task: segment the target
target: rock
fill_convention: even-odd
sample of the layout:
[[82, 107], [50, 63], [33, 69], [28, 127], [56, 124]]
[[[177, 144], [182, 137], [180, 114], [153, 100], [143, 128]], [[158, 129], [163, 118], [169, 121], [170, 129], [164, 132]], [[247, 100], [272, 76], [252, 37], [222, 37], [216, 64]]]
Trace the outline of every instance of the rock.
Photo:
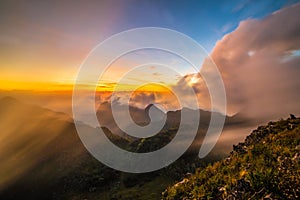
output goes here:
[[297, 152], [292, 159], [294, 161], [299, 161], [300, 159], [300, 154]]
[[272, 200], [274, 195], [271, 193], [269, 194], [268, 194], [262, 199], [267, 200]]
[[290, 114], [290, 118], [293, 119], [298, 119], [294, 116], [296, 115]]
[[190, 173], [186, 173], [184, 177], [185, 178], [189, 178], [193, 175]]

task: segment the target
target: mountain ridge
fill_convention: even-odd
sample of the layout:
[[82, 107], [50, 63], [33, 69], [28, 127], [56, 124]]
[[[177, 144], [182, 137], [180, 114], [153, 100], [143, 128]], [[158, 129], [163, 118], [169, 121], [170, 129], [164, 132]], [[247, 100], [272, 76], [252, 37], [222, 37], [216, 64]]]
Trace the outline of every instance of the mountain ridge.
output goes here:
[[170, 187], [162, 194], [162, 199], [168, 200], [185, 199], [279, 199], [298, 199], [300, 194], [300, 119], [291, 114], [290, 118], [276, 122], [270, 122], [264, 126], [260, 126], [247, 136], [245, 141], [233, 146], [233, 150], [227, 158], [217, 162], [204, 169], [198, 171], [189, 178], [185, 178], [181, 181]]

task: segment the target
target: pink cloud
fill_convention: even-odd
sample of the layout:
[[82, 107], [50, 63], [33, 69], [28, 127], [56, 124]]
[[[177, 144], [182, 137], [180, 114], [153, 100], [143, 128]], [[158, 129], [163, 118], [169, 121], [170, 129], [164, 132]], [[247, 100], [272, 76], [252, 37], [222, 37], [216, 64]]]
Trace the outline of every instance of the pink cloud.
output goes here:
[[[300, 3], [292, 6], [284, 8], [260, 20], [256, 19], [249, 19], [241, 22], [236, 30], [226, 35], [220, 40], [216, 44], [211, 54], [211, 57], [218, 67], [222, 75], [227, 93], [228, 109], [229, 114], [241, 112], [251, 117], [267, 119], [275, 119], [286, 116], [290, 113], [300, 114], [300, 81], [299, 77], [300, 73], [300, 56], [292, 56], [292, 52], [300, 49]], [[197, 93], [204, 104], [201, 106], [209, 108], [208, 94], [204, 85], [201, 81], [193, 85]], [[209, 58], [204, 62], [202, 70], [208, 72], [211, 60]], [[176, 85], [181, 87], [181, 81]]]

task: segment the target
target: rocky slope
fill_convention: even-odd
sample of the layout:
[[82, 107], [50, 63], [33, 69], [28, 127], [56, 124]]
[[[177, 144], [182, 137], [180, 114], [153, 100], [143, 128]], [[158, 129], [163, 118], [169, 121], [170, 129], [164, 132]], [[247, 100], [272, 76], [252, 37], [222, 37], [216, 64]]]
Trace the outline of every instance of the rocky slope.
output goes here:
[[288, 119], [275, 122], [270, 122], [265, 126], [260, 126], [249, 135], [243, 142], [233, 146], [233, 150], [227, 158], [213, 164], [203, 169], [199, 169], [195, 174], [188, 178], [184, 178], [183, 180], [168, 188], [162, 195], [162, 199], [170, 200], [177, 199], [271, 199], [299, 199], [300, 194], [300, 119], [292, 115]]

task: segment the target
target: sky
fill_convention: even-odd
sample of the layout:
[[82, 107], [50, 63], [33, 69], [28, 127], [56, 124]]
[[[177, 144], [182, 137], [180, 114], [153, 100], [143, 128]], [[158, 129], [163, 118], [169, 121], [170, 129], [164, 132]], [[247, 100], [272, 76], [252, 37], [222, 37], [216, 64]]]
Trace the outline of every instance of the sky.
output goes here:
[[[290, 113], [300, 114], [300, 82], [299, 78], [300, 50], [300, 1], [287, 1], [283, 0], [265, 1], [246, 0], [240, 1], [137, 1], [130, 0], [123, 1], [110, 1], [0, 1], [0, 91], [28, 91], [36, 91], [35, 97], [45, 91], [51, 92], [50, 96], [37, 98], [45, 105], [45, 98], [50, 109], [60, 110], [68, 105], [68, 110], [71, 110], [71, 94], [78, 71], [84, 60], [93, 48], [100, 43], [113, 35], [133, 28], [156, 27], [171, 29], [185, 34], [203, 46], [206, 55], [199, 56], [201, 73], [211, 75], [212, 63], [216, 64], [223, 79], [226, 92], [227, 110], [226, 114], [231, 115], [241, 113], [253, 118], [276, 119], [286, 116]], [[98, 85], [98, 90], [103, 92], [100, 101], [107, 101], [119, 80], [124, 81], [119, 88], [120, 95], [128, 99], [128, 95], [121, 92], [128, 90], [133, 90], [139, 84], [140, 93], [132, 94], [131, 105], [144, 108], [149, 103], [163, 104], [165, 110], [174, 110], [179, 108], [170, 91], [174, 91], [183, 97], [181, 107], [196, 107], [190, 104], [192, 98], [186, 94], [187, 89], [192, 87], [197, 95], [199, 107], [206, 110], [211, 110], [211, 97], [203, 77], [191, 70], [185, 62], [180, 61], [171, 54], [166, 52], [143, 50], [139, 52], [133, 52], [116, 60], [104, 74]], [[158, 65], [149, 65], [134, 71], [129, 70], [131, 66], [143, 64], [154, 59], [159, 63], [167, 64], [173, 69], [179, 69], [180, 76], [169, 69]], [[154, 80], [159, 84], [147, 86], [143, 84]], [[58, 96], [69, 103], [64, 104], [58, 101]], [[125, 104], [120, 97], [117, 98], [118, 103]], [[86, 95], [87, 101], [96, 101]], [[128, 75], [125, 80], [121, 79], [124, 74]], [[194, 53], [192, 49], [187, 48], [190, 54]], [[160, 86], [164, 83], [167, 87]]]
[[[269, 1], [160, 1], [84, 1], [16, 1], [1, 1], [0, 12], [0, 24], [1, 28], [0, 35], [0, 89], [65, 90], [69, 89], [74, 81], [79, 67], [86, 56], [99, 43], [112, 35], [129, 29], [141, 27], [162, 27], [172, 29], [183, 33], [191, 37], [204, 47], [208, 53], [212, 51], [217, 41], [227, 34], [236, 29], [241, 21], [249, 19], [260, 19], [281, 8], [296, 2], [283, 0]], [[122, 66], [117, 66], [115, 73], [121, 70]]]

